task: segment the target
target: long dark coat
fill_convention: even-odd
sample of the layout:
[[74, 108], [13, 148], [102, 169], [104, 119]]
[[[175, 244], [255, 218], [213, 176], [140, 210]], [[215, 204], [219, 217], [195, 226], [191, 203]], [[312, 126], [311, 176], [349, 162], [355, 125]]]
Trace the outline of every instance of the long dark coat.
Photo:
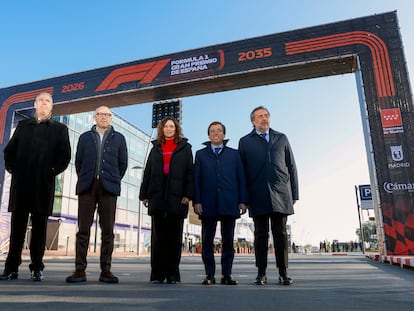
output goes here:
[[201, 217], [211, 217], [228, 216], [236, 218], [240, 217], [239, 203], [248, 203], [246, 183], [243, 166], [238, 151], [225, 145], [217, 158], [211, 148], [211, 142], [205, 142], [206, 147], [196, 152], [194, 170], [194, 183], [195, 189], [194, 193], [193, 204], [202, 203], [203, 213]]
[[161, 214], [165, 214], [177, 216], [185, 218], [188, 213], [188, 205], [181, 204], [182, 197], [186, 197], [192, 199], [194, 190], [193, 181], [193, 157], [191, 147], [186, 138], [182, 138], [172, 155], [170, 162], [170, 170], [168, 176], [168, 180], [164, 181], [163, 166], [163, 156], [161, 146], [157, 141], [153, 141], [153, 147], [150, 152], [145, 168], [139, 196], [141, 201], [147, 199], [149, 200], [148, 215]]
[[293, 204], [293, 200], [299, 200], [297, 171], [292, 150], [285, 134], [269, 129], [269, 135], [270, 139], [269, 143], [259, 136], [254, 129], [250, 133], [240, 139], [239, 144], [239, 150], [245, 171], [246, 178], [249, 195], [249, 213], [251, 217], [278, 212], [289, 215], [294, 213]]
[[9, 212], [27, 211], [41, 215], [51, 215], [53, 210], [53, 206], [55, 187], [55, 176], [64, 171], [67, 167], [70, 161], [71, 153], [68, 130], [65, 125], [51, 119], [38, 124], [34, 118], [20, 121], [11, 139], [4, 150], [4, 157], [6, 170], [12, 174], [9, 203]]

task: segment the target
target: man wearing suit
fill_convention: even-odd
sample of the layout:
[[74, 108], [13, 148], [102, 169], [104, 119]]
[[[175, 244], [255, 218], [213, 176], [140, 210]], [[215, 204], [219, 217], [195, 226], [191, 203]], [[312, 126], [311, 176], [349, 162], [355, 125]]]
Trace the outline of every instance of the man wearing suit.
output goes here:
[[260, 285], [267, 283], [266, 275], [269, 233], [269, 219], [276, 251], [275, 253], [277, 266], [279, 270], [279, 283], [283, 285], [291, 285], [293, 280], [287, 276], [288, 258], [288, 246], [286, 226], [287, 216], [294, 213], [293, 206], [298, 199], [298, 183], [297, 172], [293, 154], [286, 135], [270, 128], [270, 113], [264, 106], [259, 106], [251, 112], [250, 118], [254, 128], [250, 133], [240, 139], [239, 144], [239, 150], [245, 171], [247, 186], [249, 193], [249, 214], [253, 219], [255, 228], [254, 237], [255, 256], [258, 273], [255, 284]]
[[202, 257], [205, 268], [206, 276], [202, 283], [204, 285], [215, 284], [215, 278], [214, 239], [216, 231], [217, 221], [221, 222], [222, 247], [221, 266], [222, 271], [221, 284], [230, 285], [236, 285], [237, 281], [233, 279], [231, 275], [234, 256], [234, 247], [233, 243], [234, 239], [235, 221], [242, 214], [246, 212], [247, 194], [244, 172], [239, 153], [235, 149], [225, 146], [228, 140], [224, 140], [226, 127], [221, 123], [216, 121], [211, 123], [208, 128], [208, 134], [210, 141], [204, 143], [206, 147], [196, 152], [194, 171], [194, 181], [195, 189], [193, 201], [195, 214], [198, 214], [202, 222]]

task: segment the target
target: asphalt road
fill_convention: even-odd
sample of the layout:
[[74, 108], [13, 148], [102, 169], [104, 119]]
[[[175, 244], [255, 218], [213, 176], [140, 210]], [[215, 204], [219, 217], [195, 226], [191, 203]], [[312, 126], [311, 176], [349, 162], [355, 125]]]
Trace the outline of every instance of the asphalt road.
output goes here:
[[[288, 271], [295, 283], [291, 286], [282, 286], [277, 283], [277, 273], [273, 256], [269, 254], [268, 285], [258, 286], [253, 284], [256, 274], [253, 255], [240, 255], [235, 258], [232, 276], [240, 282], [237, 286], [215, 285], [205, 286], [201, 285], [204, 274], [200, 256], [183, 256], [181, 267], [182, 284], [153, 284], [148, 281], [150, 268], [149, 258], [132, 256], [113, 258], [113, 271], [120, 279], [120, 284], [105, 284], [98, 282], [99, 272], [99, 263], [97, 257], [90, 257], [86, 283], [76, 284], [65, 283], [65, 278], [73, 271], [74, 263], [73, 257], [61, 256], [49, 256], [45, 258], [45, 280], [41, 282], [31, 282], [27, 257], [22, 264], [18, 280], [0, 281], [0, 310], [100, 310], [198, 310], [302, 310], [414, 310], [414, 272], [394, 265], [379, 263], [361, 256], [317, 256], [295, 255], [290, 257], [290, 266]], [[4, 268], [4, 257], [0, 262], [0, 269]], [[216, 258], [218, 272], [220, 272], [219, 258]]]

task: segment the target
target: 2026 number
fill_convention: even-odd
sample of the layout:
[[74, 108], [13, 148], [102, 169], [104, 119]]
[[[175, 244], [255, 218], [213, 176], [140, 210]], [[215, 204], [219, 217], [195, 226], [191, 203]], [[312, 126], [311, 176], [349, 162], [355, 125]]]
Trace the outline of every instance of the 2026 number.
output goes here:
[[66, 93], [76, 91], [83, 90], [85, 86], [83, 81], [78, 83], [76, 83], [65, 85], [63, 85], [62, 88], [61, 92], [64, 93]]

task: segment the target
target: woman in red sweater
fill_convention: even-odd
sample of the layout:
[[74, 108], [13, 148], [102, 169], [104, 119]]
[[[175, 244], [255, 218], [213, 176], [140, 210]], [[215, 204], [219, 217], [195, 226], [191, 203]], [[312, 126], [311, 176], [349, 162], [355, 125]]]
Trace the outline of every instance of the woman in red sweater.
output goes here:
[[148, 209], [148, 213], [152, 218], [151, 247], [151, 272], [150, 281], [160, 283], [166, 281], [173, 284], [181, 281], [179, 269], [183, 234], [183, 224], [188, 212], [188, 205], [193, 195], [193, 157], [190, 144], [187, 139], [183, 137], [180, 124], [174, 118], [168, 117], [160, 121], [157, 128], [158, 132], [157, 139], [152, 142], [153, 146], [147, 159], [140, 191], [140, 199]]

